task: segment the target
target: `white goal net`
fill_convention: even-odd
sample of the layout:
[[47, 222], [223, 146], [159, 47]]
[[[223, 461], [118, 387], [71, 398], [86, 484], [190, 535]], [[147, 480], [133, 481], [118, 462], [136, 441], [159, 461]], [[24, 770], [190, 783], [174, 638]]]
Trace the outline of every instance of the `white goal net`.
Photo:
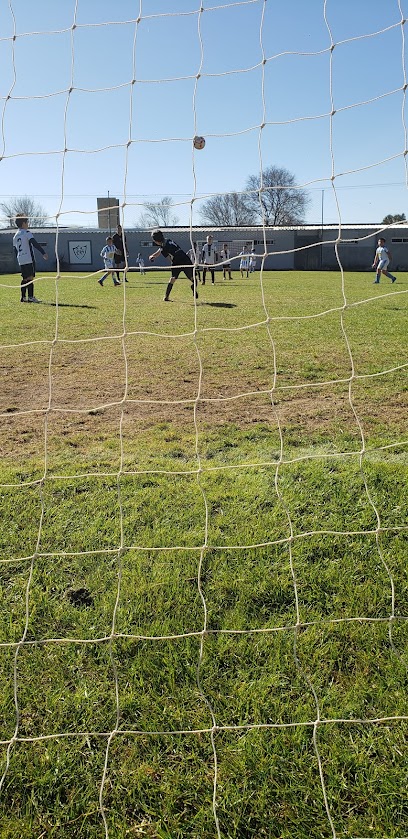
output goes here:
[[[158, 837], [408, 839], [407, 770], [407, 348], [406, 196], [407, 166], [405, 1], [316, 0], [279, 5], [271, 0], [124, 0], [117, 2], [9, 0], [0, 7], [0, 214], [1, 492], [0, 613], [0, 835], [11, 837]], [[200, 279], [209, 234], [216, 249], [214, 285], [198, 283], [198, 299], [180, 275], [166, 307], [170, 263], [149, 261], [151, 231], [157, 227], [186, 251], [196, 245]], [[21, 276], [12, 248], [15, 215], [29, 215], [29, 228], [39, 246], [33, 295], [41, 304], [20, 306]], [[115, 290], [109, 274], [101, 290], [102, 248], [116, 231], [120, 219], [123, 254]], [[372, 266], [381, 236], [392, 258], [377, 286]], [[107, 195], [107, 229], [98, 228], [97, 197]], [[193, 148], [195, 135], [206, 138], [203, 150]], [[232, 278], [222, 276], [222, 263], [231, 264]]]

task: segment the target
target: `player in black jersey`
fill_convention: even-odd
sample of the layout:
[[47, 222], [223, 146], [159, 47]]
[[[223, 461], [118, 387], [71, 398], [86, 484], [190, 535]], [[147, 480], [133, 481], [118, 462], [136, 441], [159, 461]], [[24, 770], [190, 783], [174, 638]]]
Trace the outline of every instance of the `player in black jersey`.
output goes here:
[[161, 230], [156, 230], [151, 234], [152, 242], [158, 246], [158, 250], [149, 256], [149, 260], [152, 262], [159, 256], [169, 257], [172, 264], [172, 274], [166, 289], [164, 301], [169, 301], [172, 287], [182, 270], [191, 283], [191, 288], [196, 299], [198, 299], [197, 286], [194, 274], [193, 266], [189, 257], [172, 239], [165, 239]]

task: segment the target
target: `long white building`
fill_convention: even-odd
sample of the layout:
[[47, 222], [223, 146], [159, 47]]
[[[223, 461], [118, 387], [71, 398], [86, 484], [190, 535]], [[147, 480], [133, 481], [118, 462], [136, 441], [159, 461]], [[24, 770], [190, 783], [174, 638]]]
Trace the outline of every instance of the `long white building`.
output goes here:
[[[263, 267], [267, 270], [338, 270], [340, 261], [343, 268], [349, 271], [370, 269], [379, 235], [384, 235], [393, 257], [392, 266], [395, 271], [408, 269], [408, 223], [387, 228], [377, 224], [345, 224], [339, 229], [338, 225], [308, 225], [288, 227], [213, 227], [207, 226], [162, 228], [165, 236], [172, 238], [186, 251], [190, 249], [193, 242], [197, 243], [199, 254], [209, 232], [220, 251], [225, 242], [231, 251], [233, 269], [239, 265], [238, 255], [245, 243], [258, 254], [257, 268]], [[60, 264], [60, 271], [92, 273], [104, 267], [100, 254], [110, 230], [46, 227], [33, 230], [35, 238], [46, 248], [49, 258], [47, 263], [41, 266], [41, 270], [56, 271], [58, 253]], [[129, 265], [136, 268], [138, 253], [148, 265], [148, 257], [152, 250], [150, 231], [132, 228], [125, 230], [129, 252]], [[19, 271], [13, 251], [12, 242], [15, 229], [1, 229], [0, 234], [0, 273], [11, 273]], [[154, 263], [156, 269], [160, 269], [160, 260]]]

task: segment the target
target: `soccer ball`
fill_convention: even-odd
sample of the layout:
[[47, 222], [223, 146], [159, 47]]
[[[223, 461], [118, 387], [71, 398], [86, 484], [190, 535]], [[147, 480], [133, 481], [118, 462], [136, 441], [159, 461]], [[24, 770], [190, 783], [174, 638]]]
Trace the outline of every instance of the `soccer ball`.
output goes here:
[[194, 149], [201, 150], [205, 147], [205, 141], [204, 137], [200, 136], [195, 136], [193, 140]]

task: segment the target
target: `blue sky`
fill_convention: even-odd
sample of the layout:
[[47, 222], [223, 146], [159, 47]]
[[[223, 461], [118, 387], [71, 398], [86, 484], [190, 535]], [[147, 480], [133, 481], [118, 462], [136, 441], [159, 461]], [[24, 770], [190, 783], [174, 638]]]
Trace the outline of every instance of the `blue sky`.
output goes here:
[[[126, 226], [136, 225], [144, 201], [171, 195], [180, 224], [190, 223], [190, 200], [194, 196], [193, 223], [200, 223], [199, 208], [204, 197], [216, 193], [244, 190], [247, 177], [270, 165], [288, 168], [311, 197], [306, 221], [330, 223], [373, 222], [380, 222], [387, 213], [408, 212], [405, 158], [405, 64], [402, 17], [408, 14], [408, 0], [246, 0], [121, 0], [115, 4], [106, 0], [35, 0], [11, 0], [0, 5], [0, 107], [3, 121], [0, 139], [0, 201], [26, 193], [43, 205], [52, 218], [60, 212], [60, 224], [96, 226], [96, 197], [108, 194], [126, 202], [123, 219]], [[206, 149], [193, 153], [191, 139], [195, 132], [206, 137]], [[332, 94], [335, 113], [330, 120]]]

